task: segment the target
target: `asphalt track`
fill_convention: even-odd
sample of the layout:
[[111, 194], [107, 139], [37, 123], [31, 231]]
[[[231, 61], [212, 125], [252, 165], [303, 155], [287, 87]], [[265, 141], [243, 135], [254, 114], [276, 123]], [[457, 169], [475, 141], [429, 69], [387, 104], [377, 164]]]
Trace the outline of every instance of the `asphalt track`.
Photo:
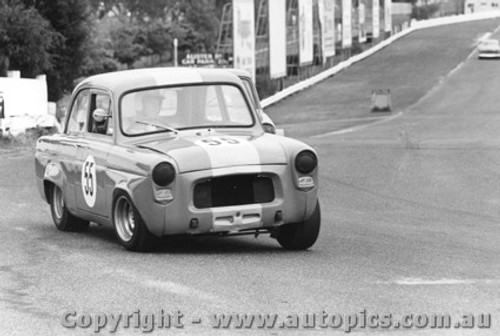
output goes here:
[[[276, 313], [282, 315], [311, 313], [350, 314], [365, 310], [370, 314], [419, 314], [448, 313], [452, 315], [490, 313], [494, 323], [491, 329], [354, 329], [354, 334], [427, 335], [500, 335], [500, 192], [500, 131], [500, 61], [478, 61], [473, 51], [478, 38], [500, 26], [498, 19], [416, 31], [379, 53], [315, 87], [289, 98], [267, 110], [289, 135], [299, 137], [316, 148], [320, 157], [323, 226], [318, 243], [308, 252], [286, 252], [268, 237], [243, 237], [224, 239], [196, 239], [176, 241], [154, 253], [140, 254], [126, 252], [116, 242], [111, 229], [94, 226], [86, 233], [65, 233], [56, 231], [51, 222], [48, 206], [41, 201], [33, 186], [33, 158], [23, 153], [0, 158], [0, 335], [21, 335], [95, 334], [92, 329], [66, 329], [61, 326], [61, 314], [66, 311], [105, 313], [153, 312], [160, 308], [168, 312], [180, 311], [186, 316], [184, 329], [162, 329], [159, 333], [175, 335], [208, 334], [302, 335], [309, 333], [342, 335], [344, 329], [214, 329], [208, 323], [208, 315], [215, 313]], [[371, 89], [391, 88], [394, 110], [391, 116], [369, 113]], [[118, 334], [140, 334], [139, 329], [119, 329]], [[202, 323], [191, 323], [200, 317]]]

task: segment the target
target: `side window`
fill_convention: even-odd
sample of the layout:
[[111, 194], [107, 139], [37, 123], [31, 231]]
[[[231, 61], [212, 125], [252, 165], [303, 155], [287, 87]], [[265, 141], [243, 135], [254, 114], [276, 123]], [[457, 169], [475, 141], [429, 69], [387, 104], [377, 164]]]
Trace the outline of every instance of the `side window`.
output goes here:
[[89, 90], [81, 90], [78, 94], [74, 100], [71, 109], [68, 122], [66, 133], [80, 133], [84, 131], [86, 124], [87, 115], [89, 104]]
[[[90, 133], [94, 133], [106, 135], [113, 135], [113, 116], [111, 106], [111, 99], [108, 94], [102, 93], [92, 93], [90, 97], [90, 111], [92, 112], [89, 119], [89, 125], [88, 130]], [[94, 111], [98, 110], [99, 115], [94, 115]]]

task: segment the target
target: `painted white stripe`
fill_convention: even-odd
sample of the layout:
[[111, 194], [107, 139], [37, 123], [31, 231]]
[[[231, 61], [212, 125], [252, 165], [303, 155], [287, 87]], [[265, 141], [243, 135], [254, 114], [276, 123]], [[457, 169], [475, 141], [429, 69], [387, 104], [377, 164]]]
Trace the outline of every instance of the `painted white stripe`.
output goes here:
[[204, 148], [210, 159], [212, 169], [223, 167], [243, 165], [260, 165], [260, 159], [259, 154], [255, 146], [248, 141], [244, 139], [227, 136], [212, 136], [208, 137], [204, 137], [194, 143]]
[[447, 278], [432, 280], [428, 279], [416, 278], [405, 278], [394, 281], [398, 285], [449, 285], [472, 284], [476, 282], [474, 280], [458, 279], [445, 279]]
[[178, 68], [183, 72], [176, 73], [176, 69], [171, 69], [167, 72], [163, 71], [151, 72], [151, 74], [155, 81], [158, 85], [181, 84], [196, 83], [200, 83], [204, 81], [200, 73], [195, 71], [182, 71], [182, 68]]
[[482, 284], [496, 284], [500, 283], [500, 279], [455, 279], [447, 278], [435, 279], [412, 277], [403, 277], [405, 278], [398, 279], [391, 281], [385, 281], [375, 282], [379, 284], [394, 285], [394, 284], [402, 286], [425, 286], [448, 285], [459, 285]]
[[440, 26], [452, 24], [469, 22], [500, 17], [500, 11], [489, 11], [491, 12], [469, 14], [443, 18], [439, 18], [422, 21], [416, 21], [411, 24], [411, 27], [396, 34], [360, 54], [356, 55], [317, 75], [289, 87], [261, 101], [262, 108], [265, 108], [280, 101], [285, 98], [315, 84], [327, 78], [336, 74], [354, 64], [372, 55], [412, 32], [417, 30]]

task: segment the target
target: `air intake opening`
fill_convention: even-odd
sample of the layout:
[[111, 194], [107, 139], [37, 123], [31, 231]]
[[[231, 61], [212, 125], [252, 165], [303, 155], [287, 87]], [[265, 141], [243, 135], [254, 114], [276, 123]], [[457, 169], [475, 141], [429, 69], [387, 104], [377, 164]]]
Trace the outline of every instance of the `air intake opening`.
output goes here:
[[273, 183], [271, 177], [253, 174], [247, 175], [236, 175], [217, 177], [197, 184], [194, 189], [194, 194], [193, 198], [195, 207], [200, 209], [214, 207], [232, 206], [250, 204], [270, 203], [274, 200], [275, 196]]

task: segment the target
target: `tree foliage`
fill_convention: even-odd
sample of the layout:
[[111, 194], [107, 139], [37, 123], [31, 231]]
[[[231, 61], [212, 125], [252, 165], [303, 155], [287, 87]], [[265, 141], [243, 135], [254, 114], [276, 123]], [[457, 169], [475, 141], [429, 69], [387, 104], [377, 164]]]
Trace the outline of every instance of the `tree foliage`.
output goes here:
[[155, 65], [154, 60], [165, 62], [172, 58], [173, 39], [178, 39], [180, 56], [189, 51], [196, 52], [212, 51], [216, 41], [221, 8], [227, 0], [0, 0], [0, 75], [4, 75], [8, 69], [21, 70], [22, 77], [34, 77], [40, 74], [47, 74], [49, 99], [54, 101], [73, 88], [75, 80], [83, 76], [115, 70], [121, 67], [132, 68], [145, 57], [149, 57], [149, 65]]
[[56, 45], [49, 50], [53, 58], [53, 67], [47, 73], [49, 95], [49, 99], [54, 100], [58, 100], [64, 92], [72, 89], [74, 80], [82, 75], [80, 70], [83, 65], [89, 51], [85, 47], [90, 31], [90, 13], [88, 0], [26, 0], [32, 3], [39, 13], [49, 21], [56, 32], [63, 36], [64, 40], [63, 44]]
[[54, 31], [48, 21], [40, 15], [38, 11], [32, 7], [26, 6], [21, 1], [0, 1], [0, 75], [6, 76], [6, 72], [10, 69], [20, 70], [24, 76], [33, 77], [42, 73], [49, 71], [53, 68], [53, 55], [48, 51], [52, 48], [61, 44], [62, 40], [62, 36]]
[[92, 7], [101, 21], [110, 20], [119, 21], [112, 33], [115, 58], [123, 64], [130, 68], [143, 57], [156, 55], [161, 59], [167, 55], [171, 56], [173, 47], [173, 41], [176, 37], [179, 42], [179, 50], [181, 55], [187, 51], [204, 51], [212, 49], [216, 41], [218, 26], [217, 1], [213, 0], [150, 0], [146, 1], [134, 0], [91, 0]]

